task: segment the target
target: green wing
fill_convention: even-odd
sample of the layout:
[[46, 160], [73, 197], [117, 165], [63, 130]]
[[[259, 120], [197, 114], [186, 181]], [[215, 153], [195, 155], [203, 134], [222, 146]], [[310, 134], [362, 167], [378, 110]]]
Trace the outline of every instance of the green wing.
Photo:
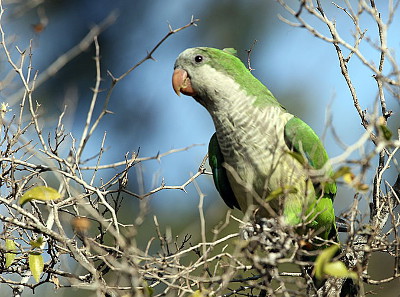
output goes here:
[[227, 175], [226, 170], [223, 166], [224, 158], [220, 149], [218, 141], [215, 132], [211, 138], [209, 145], [208, 152], [209, 163], [212, 170], [214, 183], [216, 187], [222, 198], [228, 207], [232, 208], [237, 207], [235, 208], [241, 209], [230, 185]]
[[[307, 124], [297, 117], [294, 117], [289, 120], [285, 126], [284, 135], [287, 146], [296, 153], [304, 154], [305, 155], [310, 166], [316, 169], [321, 169], [329, 160], [327, 153], [321, 141], [312, 129]], [[337, 190], [335, 182], [325, 182], [322, 186], [319, 181], [315, 181], [314, 184], [318, 196], [323, 190], [323, 197], [328, 197], [333, 201], [335, 195]], [[333, 173], [331, 168], [327, 168], [327, 173], [330, 177]]]
[[[285, 141], [290, 150], [305, 155], [310, 166], [316, 169], [321, 169], [329, 160], [327, 153], [320, 139], [310, 127], [299, 118], [294, 117], [286, 123], [284, 133]], [[320, 229], [324, 230], [320, 236], [325, 239], [332, 239], [338, 241], [333, 204], [333, 200], [337, 191], [336, 183], [332, 181], [313, 180], [315, 191], [317, 196], [315, 201], [310, 208], [309, 211], [315, 219], [309, 226], [315, 229]], [[332, 176], [332, 169], [328, 167], [326, 173], [327, 175]]]

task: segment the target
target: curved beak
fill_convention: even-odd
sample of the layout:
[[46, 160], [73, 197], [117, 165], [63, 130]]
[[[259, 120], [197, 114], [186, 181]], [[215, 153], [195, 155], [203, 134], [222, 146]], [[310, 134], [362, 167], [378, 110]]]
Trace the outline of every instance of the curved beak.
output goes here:
[[195, 91], [192, 87], [190, 79], [188, 76], [188, 74], [185, 70], [179, 68], [175, 69], [172, 78], [172, 85], [175, 92], [179, 97], [182, 92], [184, 95], [193, 96], [197, 93]]

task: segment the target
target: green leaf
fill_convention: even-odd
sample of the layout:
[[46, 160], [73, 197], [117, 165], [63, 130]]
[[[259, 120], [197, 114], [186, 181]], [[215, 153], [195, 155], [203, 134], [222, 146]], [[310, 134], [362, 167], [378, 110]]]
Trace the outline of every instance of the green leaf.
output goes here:
[[385, 140], [389, 141], [392, 137], [393, 133], [392, 132], [387, 126], [387, 122], [383, 116], [381, 116], [378, 118], [377, 125], [378, 127], [381, 135], [383, 136]]
[[389, 141], [391, 139], [393, 134], [391, 130], [385, 125], [380, 125], [379, 127], [381, 131], [384, 138]]
[[323, 279], [324, 277], [324, 267], [334, 256], [337, 251], [338, 251], [339, 247], [338, 245], [332, 245], [321, 252], [316, 258], [314, 267], [315, 277], [318, 279]]
[[325, 278], [326, 276], [341, 277], [350, 277], [356, 279], [358, 278], [357, 272], [349, 271], [343, 262], [339, 261], [331, 262], [332, 259], [336, 254], [339, 249], [339, 245], [332, 245], [321, 252], [318, 256], [315, 262], [314, 269], [315, 277], [320, 280]]
[[367, 192], [369, 190], [369, 186], [366, 184], [359, 182], [360, 183], [356, 183], [355, 186], [356, 189], [361, 192]]
[[148, 296], [153, 296], [154, 292], [154, 289], [151, 287], [147, 285], [146, 284], [146, 288]]
[[46, 201], [59, 199], [62, 196], [54, 188], [43, 186], [38, 186], [29, 190], [23, 194], [18, 203], [22, 206], [26, 203], [30, 201], [35, 199], [36, 200]]
[[342, 177], [344, 182], [348, 185], [354, 188], [359, 191], [364, 192], [368, 191], [369, 190], [369, 186], [368, 185], [361, 182], [356, 179], [356, 175], [352, 172], [350, 167], [344, 166], [340, 168], [334, 173], [332, 178], [335, 180], [341, 177]]
[[335, 180], [345, 175], [352, 174], [351, 169], [351, 168], [347, 166], [343, 166], [341, 167], [333, 174], [332, 178]]
[[16, 253], [14, 253], [17, 250], [17, 248], [14, 241], [10, 239], [6, 239], [5, 242], [5, 249], [8, 251], [12, 251], [13, 253], [9, 253], [5, 253], [5, 257], [6, 261], [5, 266], [7, 268], [12, 265], [13, 262], [16, 256]]
[[41, 237], [39, 237], [35, 240], [36, 241], [32, 240], [28, 243], [33, 247], [31, 248], [40, 248], [43, 243], [44, 239], [43, 241], [43, 237], [39, 236]]
[[335, 277], [340, 278], [350, 278], [357, 279], [358, 277], [357, 273], [353, 271], [349, 271], [343, 262], [339, 261], [335, 261], [335, 262], [326, 263], [324, 269], [325, 274]]
[[39, 253], [35, 252], [31, 252], [29, 255], [29, 267], [32, 274], [37, 283], [38, 282], [39, 282], [41, 274], [42, 274], [44, 267], [44, 263], [43, 256]]
[[197, 290], [191, 294], [190, 297], [204, 297], [204, 296], [200, 290]]

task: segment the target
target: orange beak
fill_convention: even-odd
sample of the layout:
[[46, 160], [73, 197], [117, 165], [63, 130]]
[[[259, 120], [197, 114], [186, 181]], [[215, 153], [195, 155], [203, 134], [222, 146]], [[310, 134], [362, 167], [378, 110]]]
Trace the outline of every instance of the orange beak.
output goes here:
[[172, 85], [175, 92], [179, 97], [181, 92], [185, 95], [192, 96], [196, 95], [196, 91], [192, 88], [191, 82], [187, 72], [185, 70], [181, 69], [175, 69], [172, 78]]

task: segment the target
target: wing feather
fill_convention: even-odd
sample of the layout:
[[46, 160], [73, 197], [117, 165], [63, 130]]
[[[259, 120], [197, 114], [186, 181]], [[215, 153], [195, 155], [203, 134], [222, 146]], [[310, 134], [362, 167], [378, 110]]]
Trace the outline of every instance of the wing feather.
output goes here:
[[210, 141], [208, 150], [209, 158], [209, 163], [212, 170], [214, 183], [219, 193], [224, 201], [228, 207], [232, 208], [237, 207], [235, 208], [241, 209], [231, 187], [227, 176], [226, 169], [223, 167], [224, 159], [223, 155], [220, 149], [216, 135], [216, 133], [214, 133]]

